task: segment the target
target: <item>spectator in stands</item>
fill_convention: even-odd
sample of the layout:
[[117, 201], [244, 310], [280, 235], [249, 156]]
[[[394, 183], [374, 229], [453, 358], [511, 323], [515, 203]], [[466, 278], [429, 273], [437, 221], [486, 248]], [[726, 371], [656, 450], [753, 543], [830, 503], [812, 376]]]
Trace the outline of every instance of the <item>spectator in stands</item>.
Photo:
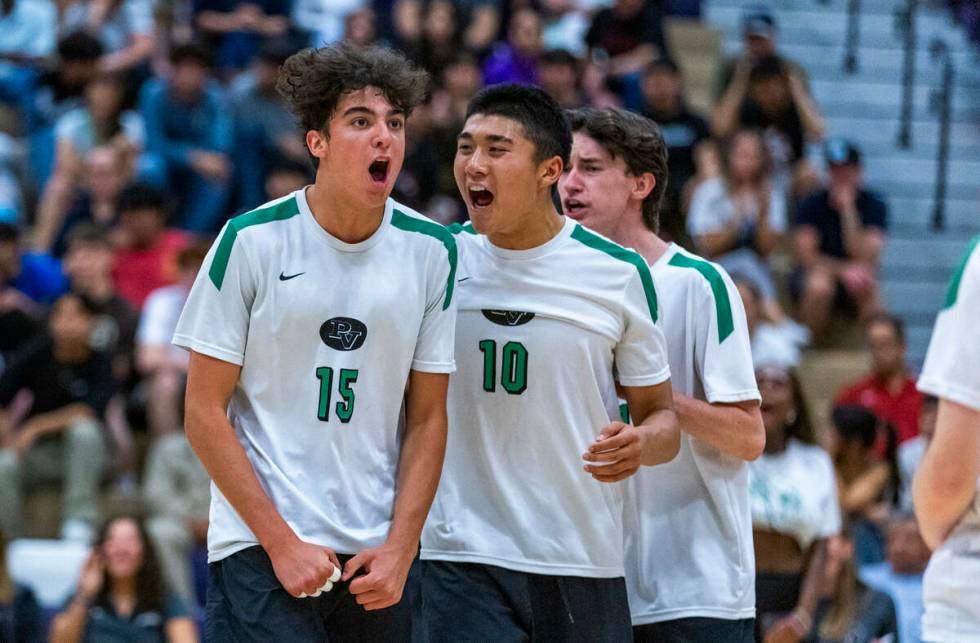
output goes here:
[[497, 43], [483, 65], [484, 81], [486, 85], [505, 83], [539, 84], [538, 61], [542, 46], [541, 39], [541, 19], [537, 12], [528, 7], [514, 12], [510, 20], [506, 42]]
[[143, 524], [133, 516], [121, 516], [106, 522], [100, 531], [94, 550], [82, 570], [75, 594], [53, 621], [51, 639], [60, 643], [92, 643], [106, 641], [166, 641], [170, 643], [189, 643], [198, 641], [196, 630], [187, 608], [177, 596], [166, 591], [158, 559]]
[[607, 66], [607, 71], [611, 76], [618, 77], [642, 72], [650, 63], [661, 57], [666, 57], [667, 49], [662, 27], [662, 17], [656, 3], [643, 0], [615, 0], [612, 7], [602, 9], [595, 14], [585, 38], [592, 59], [603, 61]]
[[38, 217], [34, 238], [35, 247], [42, 251], [49, 251], [56, 257], [62, 257], [65, 253], [69, 236], [76, 225], [92, 224], [108, 232], [118, 221], [117, 204], [119, 194], [129, 180], [130, 172], [119, 149], [109, 146], [94, 149], [86, 155], [80, 174], [78, 187], [68, 192], [49, 190], [39, 208]]
[[[61, 20], [62, 31], [84, 31], [99, 39], [105, 52], [99, 61], [99, 69], [103, 72], [131, 72], [147, 65], [155, 46], [152, 3], [147, 0], [76, 0], [65, 8]], [[145, 68], [143, 74], [134, 74], [132, 78], [145, 77]]]
[[687, 237], [684, 219], [684, 213], [696, 183], [715, 176], [719, 173], [717, 153], [706, 121], [689, 110], [685, 104], [683, 78], [677, 65], [671, 60], [664, 58], [651, 63], [645, 71], [642, 89], [645, 101], [645, 114], [659, 125], [668, 148], [668, 164], [669, 178], [661, 213], [661, 229], [670, 238], [683, 244]]
[[182, 249], [177, 255], [178, 283], [156, 289], [148, 296], [141, 315], [137, 336], [137, 366], [146, 388], [147, 416], [150, 432], [155, 439], [178, 430], [181, 424], [179, 411], [184, 390], [189, 357], [187, 352], [173, 345], [172, 340], [176, 326], [185, 302], [210, 245], [204, 242], [195, 242]]
[[19, 239], [18, 229], [8, 224], [0, 224], [0, 310], [16, 307], [28, 310], [35, 304], [49, 305], [68, 289], [68, 282], [61, 269], [59, 262], [49, 255], [24, 251]]
[[[427, 4], [421, 22], [421, 26], [417, 33], [401, 33], [399, 47], [416, 63], [431, 73], [433, 77], [438, 77], [444, 69], [459, 53], [463, 48], [461, 31], [456, 5], [448, 0], [434, 0]], [[407, 5], [416, 0], [401, 0]]]
[[28, 587], [15, 582], [11, 577], [7, 565], [8, 558], [5, 532], [0, 527], [0, 641], [15, 643], [40, 643], [44, 640], [41, 610], [33, 591]]
[[169, 80], [152, 79], [146, 82], [141, 91], [140, 104], [147, 131], [147, 150], [153, 155], [155, 164], [164, 168], [169, 188], [180, 197], [181, 227], [196, 232], [216, 232], [224, 222], [232, 168], [229, 156], [233, 142], [233, 123], [222, 88], [209, 80], [209, 53], [199, 44], [187, 44], [175, 47], [171, 54], [173, 73]]
[[[27, 0], [0, 0], [0, 104], [9, 104], [25, 122], [33, 108], [33, 93], [38, 69], [44, 60], [54, 52], [56, 33], [56, 9], [53, 3], [40, 3]], [[26, 121], [24, 129], [16, 134], [26, 134]]]
[[579, 0], [543, 0], [540, 4], [542, 23], [542, 38], [543, 46], [547, 51], [564, 50], [577, 57], [586, 55], [585, 35], [590, 25], [587, 13]]
[[905, 643], [919, 643], [921, 639], [921, 622], [923, 611], [923, 598], [922, 589], [923, 575], [930, 558], [931, 553], [921, 536], [915, 516], [910, 512], [897, 512], [889, 518], [886, 534], [886, 561], [860, 567], [859, 578], [869, 586], [890, 596], [896, 605], [898, 624], [898, 641]]
[[810, 633], [806, 640], [816, 643], [868, 643], [892, 639], [897, 635], [898, 626], [894, 602], [887, 594], [868, 587], [858, 579], [855, 561], [855, 542], [853, 538], [846, 533], [832, 536], [828, 542], [824, 579], [820, 594], [820, 600]]
[[828, 539], [841, 531], [841, 519], [833, 464], [828, 454], [819, 447], [799, 382], [793, 372], [779, 365], [757, 365], [756, 375], [761, 395], [761, 409], [766, 430], [765, 452], [758, 460], [749, 463], [750, 481], [750, 505], [752, 514], [756, 564], [757, 640], [800, 640], [810, 631], [824, 581]]
[[114, 257], [113, 280], [117, 291], [137, 310], [141, 310], [146, 297], [155, 289], [173, 283], [176, 279], [176, 256], [189, 242], [192, 237], [184, 232], [166, 227], [169, 210], [165, 196], [157, 190], [146, 185], [134, 184], [124, 189], [119, 195], [117, 208], [120, 218], [120, 232], [121, 242]]
[[290, 28], [289, 13], [291, 4], [286, 0], [194, 0], [195, 23], [199, 33], [203, 35], [205, 42], [215, 54], [216, 68], [224, 73], [232, 74], [247, 67], [259, 50], [263, 39], [287, 36]]
[[565, 109], [573, 109], [586, 105], [586, 99], [581, 90], [580, 83], [579, 60], [568, 51], [559, 49], [546, 51], [538, 59], [538, 73], [540, 86]]
[[357, 11], [368, 7], [370, 3], [366, 0], [296, 0], [292, 3], [291, 20], [293, 25], [308, 34], [306, 45], [313, 47], [320, 47], [328, 45], [340, 40], [344, 37], [347, 17]]
[[770, 56], [758, 60], [751, 67], [743, 61], [736, 69], [734, 78], [712, 114], [712, 130], [716, 137], [724, 138], [743, 127], [758, 128], [764, 132], [766, 144], [773, 162], [773, 177], [782, 189], [797, 197], [807, 194], [817, 187], [819, 179], [804, 157], [807, 140], [822, 140], [824, 131], [823, 119], [815, 103], [806, 90], [803, 78], [777, 57]]
[[189, 604], [194, 604], [195, 598], [191, 561], [193, 550], [206, 546], [210, 504], [210, 478], [192, 449], [183, 431], [179, 430], [161, 437], [152, 445], [147, 459], [143, 490], [143, 497], [150, 512], [147, 527], [162, 563], [164, 575], [171, 589]]
[[[313, 182], [313, 174], [309, 162], [300, 162], [283, 158], [274, 158], [270, 165], [265, 182], [265, 202], [285, 196], [308, 185]], [[416, 126], [413, 119], [413, 130]], [[405, 173], [405, 166], [401, 172]]]
[[776, 301], [777, 294], [767, 257], [779, 244], [787, 228], [786, 196], [771, 180], [771, 163], [760, 132], [753, 130], [740, 130], [721, 148], [721, 175], [703, 182], [693, 193], [687, 220], [687, 229], [703, 256], [719, 263], [731, 273], [737, 273], [751, 281], [762, 294], [764, 315], [772, 321], [780, 321], [783, 315]]
[[440, 163], [446, 159], [439, 159], [438, 145], [433, 136], [432, 109], [432, 101], [428, 101], [412, 110], [412, 126], [406, 130], [405, 149], [405, 161], [395, 183], [393, 198], [413, 209], [425, 212], [439, 185]]
[[[811, 329], [814, 339], [821, 336], [834, 310], [844, 310], [864, 319], [881, 309], [877, 279], [877, 271], [886, 236], [887, 222], [887, 207], [878, 196], [864, 188], [860, 152], [852, 142], [833, 138], [827, 144], [826, 149], [830, 180], [827, 188], [814, 193], [799, 203], [793, 236], [796, 258], [800, 266], [791, 279], [790, 290], [797, 303], [799, 320]], [[903, 440], [907, 438], [899, 426], [900, 436]]]
[[[904, 324], [897, 316], [882, 312], [870, 317], [865, 324], [866, 338], [870, 360], [870, 374], [846, 386], [838, 393], [835, 403], [839, 405], [859, 405], [868, 408], [880, 419], [891, 423], [895, 426], [898, 443], [903, 443], [918, 435], [923, 395], [918, 390], [907, 363]], [[878, 453], [884, 452], [879, 441]]]
[[377, 35], [375, 13], [369, 8], [363, 7], [347, 14], [344, 20], [344, 40], [360, 47], [367, 47], [376, 43]]
[[901, 488], [899, 504], [902, 511], [913, 512], [912, 487], [912, 481], [935, 430], [938, 410], [938, 398], [931, 395], [923, 395], [919, 419], [919, 435], [906, 441], [899, 445], [897, 455]]
[[[62, 537], [89, 541], [98, 518], [98, 487], [108, 457], [101, 424], [108, 403], [116, 389], [110, 356], [92, 349], [91, 338], [101, 312], [92, 301], [69, 292], [54, 304], [47, 335], [25, 347], [10, 361], [0, 378], [0, 403], [6, 414], [23, 417], [7, 418], [1, 432], [3, 448], [0, 452], [0, 524], [10, 533], [18, 533], [22, 486], [39, 481], [64, 481]], [[33, 398], [27, 412], [13, 413], [12, 404], [23, 389]]]
[[[856, 559], [859, 566], [884, 560], [884, 542], [882, 527], [896, 499], [898, 488], [895, 435], [891, 424], [879, 429], [880, 421], [872, 412], [862, 406], [837, 406], [832, 411], [829, 449], [834, 461], [842, 511], [846, 519], [850, 523], [856, 547]], [[880, 429], [886, 433], [886, 452], [884, 458], [876, 456], [873, 449]]]
[[754, 363], [761, 364], [777, 364], [786, 369], [799, 367], [801, 359], [801, 348], [806, 344], [806, 337], [799, 334], [800, 327], [789, 320], [776, 324], [766, 319], [763, 313], [763, 299], [759, 291], [752, 283], [736, 273], [731, 275], [742, 300], [746, 312], [747, 322], [751, 340], [751, 346]]
[[3, 131], [3, 114], [2, 105], [0, 105], [0, 223], [16, 224], [25, 218], [25, 195], [18, 177], [19, 173], [19, 144], [8, 134]]

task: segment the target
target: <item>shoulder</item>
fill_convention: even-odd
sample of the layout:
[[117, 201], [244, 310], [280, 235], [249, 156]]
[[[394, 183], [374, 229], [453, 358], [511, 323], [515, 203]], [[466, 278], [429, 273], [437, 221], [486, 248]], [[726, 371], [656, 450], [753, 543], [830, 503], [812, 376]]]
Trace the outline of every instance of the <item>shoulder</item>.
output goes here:
[[456, 249], [456, 240], [454, 235], [448, 228], [410, 208], [392, 200], [392, 207], [391, 224], [395, 229], [408, 234], [424, 243], [437, 244], [443, 247], [446, 251], [455, 257]]
[[290, 194], [268, 202], [254, 209], [234, 217], [229, 220], [222, 234], [222, 238], [230, 234], [243, 238], [259, 232], [263, 235], [274, 234], [280, 228], [279, 224], [290, 220], [298, 216], [301, 211], [295, 193]]
[[701, 198], [714, 198], [725, 194], [725, 188], [724, 179], [721, 177], [715, 177], [705, 181], [695, 189], [694, 196], [695, 197], [701, 196]]
[[584, 253], [593, 261], [621, 271], [631, 277], [638, 273], [649, 278], [650, 274], [650, 269], [644, 258], [636, 252], [623, 246], [596, 232], [594, 232], [576, 222], [569, 237], [573, 240], [572, 248]]

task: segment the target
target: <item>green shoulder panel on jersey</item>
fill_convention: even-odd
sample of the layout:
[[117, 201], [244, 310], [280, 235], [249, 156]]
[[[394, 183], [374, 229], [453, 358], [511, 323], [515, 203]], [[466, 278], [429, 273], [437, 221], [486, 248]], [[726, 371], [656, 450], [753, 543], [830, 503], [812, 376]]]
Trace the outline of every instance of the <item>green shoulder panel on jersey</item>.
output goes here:
[[706, 279], [710, 286], [714, 298], [719, 340], [719, 344], [723, 343], [728, 336], [734, 331], [734, 324], [730, 299], [726, 285], [719, 271], [711, 264], [704, 260], [688, 256], [677, 252], [667, 264], [677, 267], [694, 269]]
[[456, 242], [451, 232], [443, 226], [434, 222], [409, 216], [396, 208], [392, 214], [391, 222], [393, 226], [404, 231], [420, 233], [436, 239], [447, 249], [450, 270], [447, 281], [446, 293], [442, 309], [447, 309], [451, 302], [455, 284], [455, 276], [457, 264], [457, 249]]
[[614, 258], [635, 266], [640, 275], [650, 314], [655, 323], [658, 319], [658, 305], [656, 293], [648, 265], [641, 255], [595, 234], [578, 223], [570, 236], [587, 246], [605, 253]]
[[462, 224], [458, 223], [453, 223], [446, 227], [453, 234], [459, 234], [464, 232], [469, 234], [476, 235], [477, 233], [471, 222], [468, 221]]
[[951, 307], [956, 303], [958, 296], [960, 284], [967, 265], [974, 252], [980, 244], [980, 235], [972, 239], [962, 260], [949, 285], [946, 296], [943, 308], [947, 309]]
[[230, 220], [219, 243], [209, 270], [209, 277], [217, 289], [221, 289], [234, 244], [240, 231], [251, 226], [288, 219], [299, 214], [299, 209], [295, 197], [289, 197], [266, 207], [260, 208], [240, 215]]

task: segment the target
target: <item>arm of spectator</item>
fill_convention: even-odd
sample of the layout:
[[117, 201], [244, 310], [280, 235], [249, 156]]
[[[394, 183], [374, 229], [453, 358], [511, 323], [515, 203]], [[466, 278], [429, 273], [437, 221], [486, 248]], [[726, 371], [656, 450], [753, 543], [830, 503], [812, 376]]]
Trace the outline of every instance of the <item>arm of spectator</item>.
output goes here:
[[764, 641], [770, 643], [794, 642], [803, 640], [811, 629], [814, 615], [819, 601], [820, 592], [823, 585], [824, 569], [826, 565], [827, 551], [827, 539], [819, 539], [811, 546], [810, 553], [801, 586], [799, 597], [795, 608], [792, 612], [775, 623], [765, 634]]
[[884, 462], [878, 462], [865, 471], [848, 485], [840, 481], [841, 499], [841, 508], [844, 513], [864, 513], [870, 510], [880, 499], [889, 480], [890, 474], [889, 465]]
[[165, 631], [167, 643], [197, 643], [199, 640], [195, 625], [191, 618], [183, 615], [182, 617], [172, 618], [167, 621], [165, 627]]
[[753, 245], [760, 256], [767, 257], [778, 245], [781, 235], [773, 226], [769, 216], [775, 213], [772, 201], [772, 192], [768, 182], [764, 182], [758, 192], [759, 213], [755, 229], [755, 235]]
[[717, 147], [712, 139], [705, 139], [696, 145], [693, 152], [694, 161], [696, 169], [696, 176], [698, 180], [703, 180], [708, 178], [712, 178], [719, 175], [721, 171], [721, 165]]
[[58, 139], [56, 149], [55, 170], [45, 186], [38, 208], [33, 243], [35, 250], [45, 253], [49, 251], [70, 207], [77, 183], [81, 162], [71, 141], [67, 139]]
[[463, 40], [466, 48], [474, 52], [480, 52], [488, 48], [494, 41], [498, 32], [500, 20], [499, 13], [496, 7], [489, 3], [483, 3], [474, 8], [469, 25], [464, 29]]
[[37, 439], [44, 435], [61, 431], [67, 428], [77, 421], [96, 418], [96, 416], [91, 407], [83, 403], [73, 403], [56, 410], [36, 415], [25, 422], [15, 436], [16, 444], [15, 448], [22, 453], [28, 449]]
[[820, 236], [818, 231], [814, 226], [797, 224], [793, 234], [794, 248], [797, 260], [802, 267], [809, 268], [819, 265], [826, 265], [836, 270], [840, 262], [820, 253]]
[[731, 225], [718, 231], [700, 234], [695, 237], [696, 243], [701, 252], [709, 259], [714, 259], [723, 254], [736, 247], [739, 230], [737, 226]]
[[752, 461], [760, 456], [765, 446], [765, 433], [758, 400], [729, 403], [710, 403], [696, 399], [674, 391], [673, 396], [674, 409], [683, 430], [695, 438], [712, 446], [723, 452], [747, 461]]
[[660, 50], [654, 43], [643, 43], [626, 53], [611, 58], [609, 62], [609, 74], [616, 76], [620, 76], [643, 70], [660, 56]]
[[823, 118], [815, 102], [806, 89], [805, 80], [801, 78], [796, 68], [790, 67], [788, 77], [790, 93], [799, 114], [804, 131], [810, 140], [822, 140], [825, 132], [825, 126]]
[[137, 350], [137, 367], [140, 373], [145, 377], [160, 370], [186, 370], [186, 362], [177, 359], [177, 354], [170, 345], [156, 344], [140, 344]]
[[170, 140], [164, 130], [164, 114], [167, 108], [166, 103], [166, 91], [163, 85], [154, 81], [150, 81], [144, 84], [140, 99], [140, 111], [143, 117], [146, 133], [146, 145], [148, 151], [161, 155], [169, 162], [182, 167], [190, 166], [195, 148], [188, 144]]
[[126, 47], [118, 51], [103, 56], [99, 61], [100, 69], [107, 72], [116, 72], [130, 69], [149, 59], [155, 48], [155, 38], [153, 33], [138, 33], [133, 35], [131, 40]]
[[51, 627], [50, 640], [54, 643], [78, 643], [82, 641], [88, 617], [88, 609], [97, 596], [102, 587], [104, 579], [104, 560], [98, 551], [93, 551], [84, 565], [80, 575], [76, 592], [74, 596], [66, 608], [54, 617]]
[[189, 512], [189, 507], [185, 494], [181, 492], [176, 473], [171, 466], [174, 460], [173, 448], [178, 442], [169, 438], [162, 438], [155, 442], [147, 458], [146, 471], [144, 476], [143, 491], [144, 500], [154, 516], [160, 515], [175, 518], [183, 524], [192, 517]]
[[941, 545], [971, 503], [976, 492], [977, 481], [980, 476], [980, 423], [980, 410], [965, 406], [947, 399], [940, 399], [936, 429], [913, 480], [913, 501], [923, 539], [930, 548], [935, 549]]
[[749, 75], [751, 70], [750, 63], [744, 59], [740, 59], [736, 64], [733, 77], [718, 104], [714, 109], [711, 120], [711, 128], [714, 135], [719, 138], [725, 138], [733, 133], [738, 126], [739, 114], [748, 92], [749, 82]]
[[214, 33], [225, 33], [241, 31], [243, 27], [241, 15], [237, 10], [232, 12], [221, 12], [209, 10], [199, 12], [196, 21], [196, 26], [202, 31]]

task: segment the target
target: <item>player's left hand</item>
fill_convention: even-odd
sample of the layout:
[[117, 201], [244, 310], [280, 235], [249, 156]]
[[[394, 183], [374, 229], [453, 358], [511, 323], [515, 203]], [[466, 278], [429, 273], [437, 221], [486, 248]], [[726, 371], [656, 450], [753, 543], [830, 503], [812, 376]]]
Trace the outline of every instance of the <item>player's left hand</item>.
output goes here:
[[780, 619], [765, 633], [764, 640], [765, 643], [797, 643], [803, 639], [808, 633], [799, 620], [793, 613]]
[[583, 469], [599, 482], [616, 482], [634, 475], [641, 465], [643, 435], [635, 426], [616, 421], [604, 427], [597, 438], [582, 457], [585, 461], [593, 464], [587, 464]]
[[[386, 543], [376, 548], [363, 550], [350, 559], [345, 565], [341, 581], [355, 580], [350, 582], [349, 590], [355, 597], [357, 602], [366, 610], [374, 610], [383, 609], [396, 604], [400, 601], [410, 568], [415, 556], [415, 549], [408, 549]], [[354, 574], [363, 568], [366, 574], [354, 578]]]

